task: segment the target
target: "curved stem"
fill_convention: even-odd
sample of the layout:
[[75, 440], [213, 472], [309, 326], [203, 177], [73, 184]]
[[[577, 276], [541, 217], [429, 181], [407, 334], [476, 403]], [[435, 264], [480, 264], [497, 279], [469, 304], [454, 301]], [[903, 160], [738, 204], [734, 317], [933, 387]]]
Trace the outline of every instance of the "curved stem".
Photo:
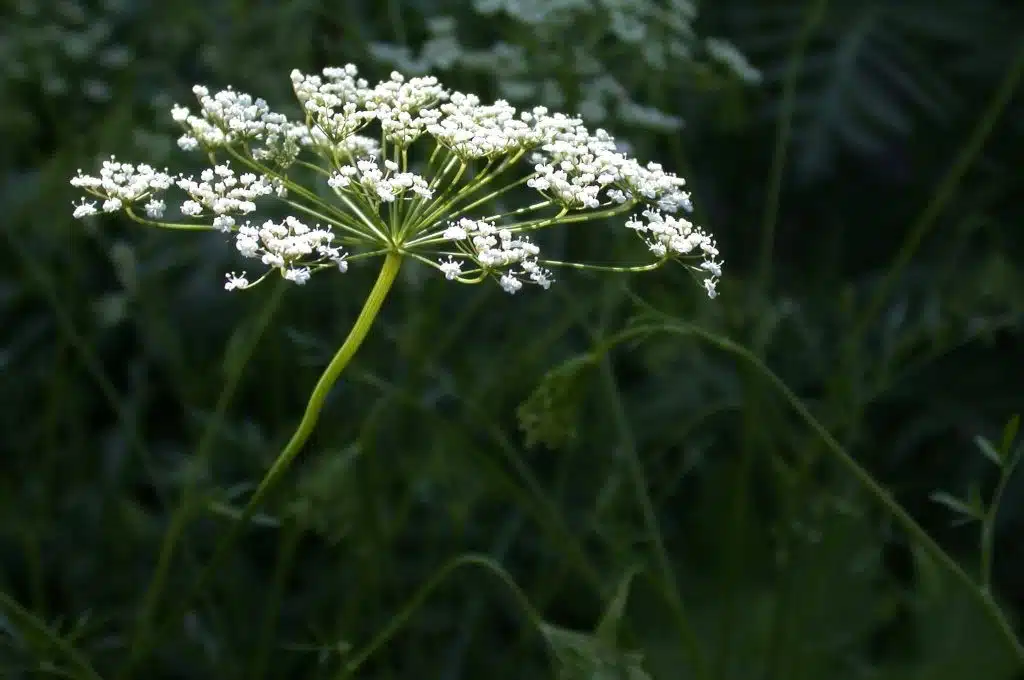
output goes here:
[[[377, 279], [347, 337], [327, 366], [311, 393], [304, 413], [296, 429], [288, 442], [265, 475], [245, 506], [237, 520], [232, 523], [215, 547], [213, 555], [196, 580], [194, 586], [175, 602], [174, 611], [163, 620], [173, 622], [198, 592], [204, 588], [227, 554], [241, 530], [248, 524], [260, 504], [286, 472], [314, 431], [329, 392], [366, 337], [398, 273], [403, 258], [399, 253], [389, 252], [379, 273]], [[119, 676], [126, 677], [128, 668]]]
[[928, 555], [968, 588], [1007, 643], [1020, 665], [1024, 668], [1024, 645], [990, 593], [979, 585], [928, 533], [880, 483], [863, 467], [843, 447], [780, 377], [750, 350], [730, 340], [688, 323], [673, 320], [662, 323], [639, 325], [627, 329], [604, 341], [592, 352], [596, 355], [602, 354], [620, 343], [645, 335], [656, 333], [666, 333], [696, 337], [745, 361], [769, 382], [784, 398], [796, 414], [817, 434], [833, 457], [850, 474], [885, 508], [909, 536], [921, 546]]
[[623, 456], [626, 461], [648, 539], [653, 546], [654, 557], [661, 572], [662, 584], [669, 601], [669, 606], [676, 621], [681, 645], [690, 662], [694, 677], [706, 680], [710, 677], [708, 664], [701, 648], [701, 644], [692, 620], [685, 607], [677, 579], [674, 573], [663, 537], [663, 533], [649, 491], [649, 485], [636, 446], [619, 389], [609, 363], [606, 358], [599, 362], [602, 381], [608, 396]]
[[859, 316], [849, 337], [858, 340], [862, 338], [872, 320], [876, 318], [884, 305], [898, 279], [949, 202], [954, 198], [961, 181], [978, 157], [992, 134], [1001, 115], [1011, 101], [1024, 74], [1024, 47], [1020, 47], [1015, 54], [1013, 62], [982, 115], [947, 172], [940, 181], [930, 201], [914, 223], [909, 227], [907, 235], [891, 265], [887, 269], [868, 304]]
[[[862, 359], [857, 355], [873, 321], [878, 317], [898, 280], [943, 212], [956, 195], [962, 181], [979, 156], [995, 130], [997, 122], [1012, 99], [1024, 74], [1024, 46], [1017, 51], [1012, 65], [992, 96], [982, 115], [938, 184], [927, 205], [909, 228], [897, 254], [874, 289], [862, 311], [858, 314], [840, 346], [841, 360], [845, 364], [854, 365]], [[833, 427], [842, 439], [860, 419], [865, 405], [863, 401], [858, 401], [847, 407], [841, 407], [842, 416]], [[837, 403], [841, 398], [842, 381], [832, 381], [830, 400]]]
[[389, 253], [360, 313], [345, 340], [332, 359], [314, 387], [301, 420], [289, 441], [263, 478], [246, 505], [238, 522], [233, 523], [227, 535], [220, 543], [210, 563], [204, 571], [204, 576], [213, 570], [239, 529], [248, 523], [257, 507], [290, 466], [313, 432], [329, 392], [366, 337], [397, 275], [402, 259], [399, 254]]
[[361, 666], [395, 636], [415, 612], [422, 606], [429, 596], [455, 572], [465, 567], [474, 566], [480, 568], [496, 577], [516, 600], [522, 612], [531, 624], [538, 632], [542, 632], [544, 623], [542, 617], [510, 574], [493, 558], [477, 554], [464, 554], [451, 560], [440, 569], [420, 588], [403, 608], [371, 641], [366, 647], [350, 659], [339, 674], [336, 680], [345, 680], [352, 677]]

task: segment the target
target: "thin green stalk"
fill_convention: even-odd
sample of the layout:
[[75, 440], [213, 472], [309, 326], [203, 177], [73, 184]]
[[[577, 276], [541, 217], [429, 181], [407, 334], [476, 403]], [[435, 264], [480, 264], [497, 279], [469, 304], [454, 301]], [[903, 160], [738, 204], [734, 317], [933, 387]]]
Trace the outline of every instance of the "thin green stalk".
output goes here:
[[991, 592], [994, 551], [995, 525], [998, 513], [1005, 491], [1014, 472], [1021, 458], [1023, 449], [1018, 448], [1016, 452], [1002, 468], [999, 481], [991, 499], [983, 521], [980, 542], [980, 572], [981, 586], [986, 593]]
[[529, 622], [538, 632], [542, 632], [543, 619], [511, 575], [493, 559], [485, 555], [467, 554], [453, 559], [436, 572], [432, 578], [420, 588], [410, 600], [370, 642], [347, 662], [337, 676], [337, 680], [346, 680], [352, 677], [361, 666], [395, 636], [434, 591], [441, 585], [455, 572], [464, 567], [475, 566], [496, 577], [514, 597]]
[[571, 262], [544, 259], [537, 261], [541, 264], [553, 267], [563, 267], [588, 271], [597, 271], [623, 273], [636, 273], [656, 270], [664, 265], [664, 259], [643, 265], [621, 266], [599, 265], [595, 264]]
[[262, 680], [266, 675], [267, 666], [284, 592], [288, 577], [292, 569], [299, 544], [304, 533], [304, 527], [297, 523], [289, 523], [280, 546], [273, 577], [273, 584], [267, 602], [262, 625], [260, 641], [254, 658], [252, 671], [249, 676], [253, 680]]
[[912, 226], [897, 255], [850, 334], [851, 342], [860, 340], [868, 325], [876, 316], [888, 297], [893, 286], [948, 203], [952, 200], [961, 181], [976, 159], [993, 131], [1003, 111], [1013, 96], [1024, 73], [1024, 46], [1017, 52], [1014, 60], [978, 122], [948, 171], [939, 183], [929, 203]]
[[[465, 214], [477, 207], [490, 202], [511, 190], [519, 186], [526, 184], [536, 173], [521, 178], [472, 201], [472, 202], [464, 206], [458, 208], [457, 212], [451, 214], [445, 219], [454, 219], [460, 215]], [[499, 176], [506, 168], [511, 166], [522, 154], [520, 152], [503, 164], [483, 181], [478, 187], [473, 187], [473, 191], [491, 181], [493, 177]]]
[[[348, 335], [320, 377], [312, 392], [303, 415], [291, 438], [265, 475], [245, 506], [238, 520], [232, 523], [216, 546], [212, 557], [200, 574], [192, 588], [175, 602], [174, 616], [167, 617], [173, 619], [183, 610], [196, 594], [204, 588], [227, 554], [243, 527], [247, 526], [259, 505], [285, 473], [310, 437], [315, 428], [329, 392], [366, 337], [383, 303], [395, 280], [402, 261], [402, 255], [392, 252], [387, 254], [376, 281]], [[126, 677], [133, 664], [132, 655], [119, 677]]]
[[824, 15], [829, 0], [812, 0], [794, 45], [787, 67], [782, 97], [779, 123], [773, 155], [767, 198], [764, 209], [758, 278], [762, 288], [766, 288], [771, 276], [771, 270], [783, 175], [790, 138], [796, 97], [796, 86], [801, 70], [806, 49], [814, 30]]
[[[990, 137], [1000, 116], [1015, 92], [1024, 73], [1024, 47], [1017, 52], [1014, 62], [992, 97], [987, 107], [948, 171], [939, 183], [930, 201], [912, 226], [900, 249], [869, 302], [846, 335], [840, 350], [844, 365], [855, 366], [859, 363], [857, 353], [872, 321], [883, 307], [894, 285], [947, 205], [955, 195], [960, 183]], [[841, 393], [841, 381], [832, 381], [830, 400], [842, 415], [832, 427], [844, 437], [860, 419], [866, 404], [863, 399], [843, 409], [836, 405]], [[813, 463], [813, 450], [807, 464]]]
[[[198, 475], [190, 474], [183, 488], [178, 505], [165, 532], [158, 555], [157, 564], [143, 601], [127, 661], [117, 677], [127, 677], [143, 648], [148, 644], [153, 621], [167, 582], [176, 548], [196, 505], [195, 500], [198, 490]], [[287, 285], [282, 281], [275, 289], [265, 304], [247, 343], [236, 353], [240, 360], [228, 362], [229, 371], [209, 421], [197, 445], [193, 458], [196, 464], [203, 465], [212, 453], [215, 441], [241, 379], [244, 368], [279, 307]]]
[[612, 409], [616, 428], [619, 432], [620, 444], [622, 448], [648, 537], [654, 547], [663, 586], [667, 592], [671, 609], [676, 619], [680, 641], [690, 660], [696, 678], [710, 679], [708, 664], [701, 650], [701, 645], [695, 629], [687, 613], [664, 542], [659, 522], [648, 491], [648, 485], [629, 425], [624, 406], [608, 361], [602, 356], [600, 371]]
[[908, 535], [922, 547], [926, 553], [968, 589], [1003, 637], [1022, 667], [1024, 667], [1024, 646], [995, 601], [927, 532], [842, 446], [811, 412], [785, 382], [751, 351], [741, 345], [691, 324], [674, 320], [659, 324], [648, 324], [633, 326], [601, 343], [600, 350], [605, 351], [622, 342], [642, 336], [657, 333], [667, 333], [695, 337], [741, 359], [758, 371], [785, 399], [791, 408], [818, 436], [834, 459], [892, 516]]
[[[138, 420], [122, 397], [87, 339], [78, 331], [73, 318], [53, 280], [31, 251], [26, 248], [5, 228], [3, 232], [12, 249], [22, 262], [27, 277], [37, 285], [40, 293], [52, 309], [58, 327], [90, 378], [94, 381], [100, 393], [117, 418], [119, 430], [143, 463], [147, 471], [152, 471], [155, 466], [140, 434]], [[161, 505], [167, 505], [163, 492], [158, 490]]]
[[213, 231], [212, 225], [204, 224], [180, 223], [175, 223], [152, 220], [139, 216], [130, 205], [125, 205], [125, 211], [127, 216], [136, 222], [142, 224], [159, 228], [184, 231]]

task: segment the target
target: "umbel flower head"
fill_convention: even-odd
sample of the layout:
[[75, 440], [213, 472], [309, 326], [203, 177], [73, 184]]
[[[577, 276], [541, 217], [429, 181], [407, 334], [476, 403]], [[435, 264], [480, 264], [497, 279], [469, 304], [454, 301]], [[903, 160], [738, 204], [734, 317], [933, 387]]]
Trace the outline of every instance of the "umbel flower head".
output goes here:
[[[80, 173], [70, 182], [90, 195], [74, 206], [74, 217], [122, 211], [141, 224], [180, 229], [214, 229], [230, 236], [240, 256], [260, 261], [262, 272], [254, 281], [245, 274], [227, 274], [226, 289], [250, 288], [273, 272], [301, 285], [318, 270], [346, 271], [350, 262], [390, 253], [408, 256], [436, 269], [448, 280], [465, 283], [495, 280], [511, 294], [527, 283], [548, 288], [558, 267], [645, 272], [672, 260], [683, 263], [713, 298], [722, 265], [714, 239], [679, 213], [691, 209], [685, 181], [654, 163], [643, 164], [621, 152], [608, 132], [588, 129], [580, 119], [539, 108], [520, 112], [504, 100], [485, 105], [474, 95], [447, 91], [433, 76], [407, 79], [398, 73], [372, 87], [349, 65], [310, 76], [293, 70], [290, 78], [303, 115], [295, 121], [271, 109], [265, 101], [229, 88], [213, 94], [204, 86], [193, 87], [199, 109], [175, 106], [170, 114], [184, 129], [177, 145], [183, 150], [202, 152], [212, 164], [197, 176], [173, 175], [144, 164], [104, 161], [97, 177]], [[547, 260], [534, 240], [535, 232], [560, 225], [597, 239], [609, 234], [598, 229], [627, 228], [639, 236], [651, 256], [646, 263], [616, 266]], [[496, 208], [529, 188], [537, 199], [513, 210]], [[181, 193], [174, 204], [181, 217], [164, 222], [172, 189]], [[275, 202], [283, 218], [256, 217]]]

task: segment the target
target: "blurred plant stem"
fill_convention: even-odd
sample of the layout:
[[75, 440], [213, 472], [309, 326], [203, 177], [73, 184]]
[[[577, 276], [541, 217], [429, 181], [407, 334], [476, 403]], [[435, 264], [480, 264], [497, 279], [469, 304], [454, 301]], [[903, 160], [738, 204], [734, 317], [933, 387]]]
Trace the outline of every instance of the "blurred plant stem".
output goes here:
[[[843, 364], [852, 367], [861, 365], [861, 348], [872, 324], [882, 311], [897, 282], [946, 207], [951, 202], [968, 171], [979, 156], [986, 142], [992, 134], [1001, 115], [1011, 100], [1024, 74], [1024, 47], [1017, 51], [1012, 64], [990, 100], [988, 105], [947, 172], [940, 181], [929, 202], [912, 225], [897, 254], [885, 273], [866, 306], [857, 317], [840, 348]], [[846, 404], [842, 404], [844, 383], [840, 379], [830, 383], [830, 401], [838, 417], [832, 426], [841, 440], [846, 440], [857, 426], [868, 404], [868, 399], [848, 399]], [[803, 463], [809, 472], [816, 457], [813, 449]], [[855, 390], [854, 386], [845, 384], [846, 390]]]
[[544, 620], [509, 572], [490, 556], [475, 554], [464, 554], [452, 559], [435, 572], [433, 576], [422, 585], [408, 602], [364, 648], [350, 657], [337, 675], [335, 680], [350, 680], [361, 666], [394, 637], [437, 588], [443, 584], [453, 573], [466, 567], [476, 567], [498, 579], [516, 601], [521, 612], [528, 622], [540, 635], [543, 631]]
[[234, 358], [227, 355], [229, 369], [212, 415], [203, 432], [189, 465], [189, 471], [178, 503], [171, 518], [161, 543], [155, 570], [143, 600], [126, 667], [130, 668], [134, 662], [132, 657], [148, 644], [153, 621], [167, 582], [176, 549], [195, 508], [199, 479], [198, 471], [206, 464], [242, 377], [243, 369], [278, 310], [285, 291], [284, 283], [279, 283], [266, 302], [244, 347], [237, 348], [230, 342], [227, 351], [235, 351], [239, 360], [229, 361]]
[[306, 527], [298, 522], [289, 522], [285, 527], [284, 536], [280, 544], [271, 589], [268, 595], [261, 627], [261, 641], [253, 660], [253, 666], [249, 678], [253, 680], [263, 680], [266, 676], [270, 653], [275, 645], [274, 637], [277, 627], [287, 582], [294, 565], [297, 552]]
[[[852, 476], [897, 522], [910, 537], [934, 560], [959, 581], [965, 585], [1004, 639], [1020, 665], [1024, 668], [1024, 645], [989, 591], [976, 581], [957, 563], [871, 474], [855, 460], [778, 375], [751, 351], [727, 338], [722, 337], [695, 325], [669, 318], [660, 323], [643, 323], [632, 326], [608, 338], [592, 351], [595, 361], [619, 344], [644, 336], [661, 333], [695, 337], [741, 359], [766, 379], [785, 399], [793, 410], [819, 437], [834, 460]], [[654, 309], [642, 300], [637, 301], [651, 312], [661, 317], [666, 315]]]
[[23, 607], [6, 593], [0, 592], [0, 617], [4, 622], [6, 628], [16, 631], [19, 635], [43, 656], [43, 651], [48, 647], [65, 658], [69, 666], [63, 667], [50, 663], [50, 674], [75, 680], [104, 680], [93, 668], [86, 657], [73, 644], [55, 631], [36, 615]]
[[603, 358], [599, 364], [601, 377], [611, 410], [622, 456], [626, 463], [642, 517], [647, 537], [653, 547], [654, 556], [661, 574], [661, 586], [667, 599], [677, 626], [680, 644], [689, 659], [692, 677], [702, 680], [707, 680], [713, 676], [709, 674], [709, 666], [694, 624], [686, 609], [663, 537], [663, 533], [649, 491], [650, 486], [647, 480], [619, 389], [608, 361]]
[[829, 0], [813, 0], [807, 5], [805, 17], [789, 58], [784, 82], [779, 120], [770, 172], [770, 177], [763, 215], [762, 234], [757, 275], [761, 294], [767, 289], [771, 278], [775, 233], [778, 217], [783, 178], [791, 134], [796, 98], [797, 83], [803, 67], [805, 53], [811, 37], [824, 15]]
[[[328, 394], [367, 336], [394, 282], [402, 262], [402, 255], [390, 251], [386, 256], [378, 277], [348, 335], [329, 363], [313, 389], [302, 417], [292, 436], [263, 478], [239, 516], [229, 527], [214, 549], [213, 555], [198, 576], [192, 589], [176, 600], [172, 614], [165, 620], [174, 620], [193, 598], [203, 590], [237, 539], [243, 527], [247, 525], [261, 503], [286, 472], [314, 431]], [[147, 640], [149, 628], [156, 628], [155, 624], [138, 630], [126, 663], [117, 677], [127, 678], [145, 651], [142, 647]], [[157, 603], [154, 596], [152, 607]]]

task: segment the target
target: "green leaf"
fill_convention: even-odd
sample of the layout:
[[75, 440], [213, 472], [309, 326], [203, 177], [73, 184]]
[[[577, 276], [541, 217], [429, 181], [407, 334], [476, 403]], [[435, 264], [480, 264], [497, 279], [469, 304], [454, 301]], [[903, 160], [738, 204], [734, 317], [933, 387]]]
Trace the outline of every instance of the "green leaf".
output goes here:
[[639, 570], [635, 565], [629, 569], [619, 582], [593, 634], [572, 631], [544, 622], [540, 623], [540, 629], [549, 646], [558, 665], [557, 680], [651, 680], [643, 666], [643, 656], [637, 652], [620, 650], [617, 641], [619, 627], [622, 620], [633, 580]]
[[996, 450], [988, 440], [981, 436], [977, 436], [973, 439], [976, 445], [984, 456], [996, 465], [1002, 468], [1003, 462], [1003, 458], [1000, 452]]
[[51, 662], [48, 657], [52, 655], [64, 657], [72, 666], [64, 672], [64, 676], [78, 680], [103, 680], [100, 676], [94, 671], [86, 658], [67, 640], [61, 636], [35, 614], [24, 608], [12, 598], [4, 593], [0, 593], [0, 629], [16, 631], [18, 640], [35, 650], [40, 665]]
[[558, 667], [556, 678], [560, 680], [652, 680], [642, 667], [643, 656], [634, 652], [621, 652], [605, 644], [594, 635], [569, 630], [543, 622], [539, 627], [554, 656]]
[[1007, 423], [1004, 429], [999, 450], [1002, 459], [1004, 463], [1009, 460], [1013, 444], [1018, 434], [1020, 422], [1020, 414], [1014, 414]]
[[614, 646], [617, 641], [619, 626], [624, 614], [633, 579], [639, 571], [639, 567], [633, 567], [621, 578], [615, 593], [595, 631], [597, 637], [606, 644]]
[[525, 435], [527, 448], [532, 448], [539, 444], [555, 449], [571, 444], [578, 436], [577, 426], [581, 405], [586, 392], [585, 387], [586, 369], [594, 364], [592, 355], [581, 355], [568, 360], [547, 373], [534, 391], [517, 409], [520, 428]]
[[980, 521], [983, 514], [979, 508], [973, 507], [971, 503], [957, 498], [945, 492], [935, 492], [930, 495], [931, 500], [944, 506], [956, 513], [974, 520]]
[[985, 504], [982, 498], [980, 487], [977, 481], [973, 481], [968, 487], [967, 500], [968, 505], [972, 508], [979, 518], [984, 517], [986, 509]]

